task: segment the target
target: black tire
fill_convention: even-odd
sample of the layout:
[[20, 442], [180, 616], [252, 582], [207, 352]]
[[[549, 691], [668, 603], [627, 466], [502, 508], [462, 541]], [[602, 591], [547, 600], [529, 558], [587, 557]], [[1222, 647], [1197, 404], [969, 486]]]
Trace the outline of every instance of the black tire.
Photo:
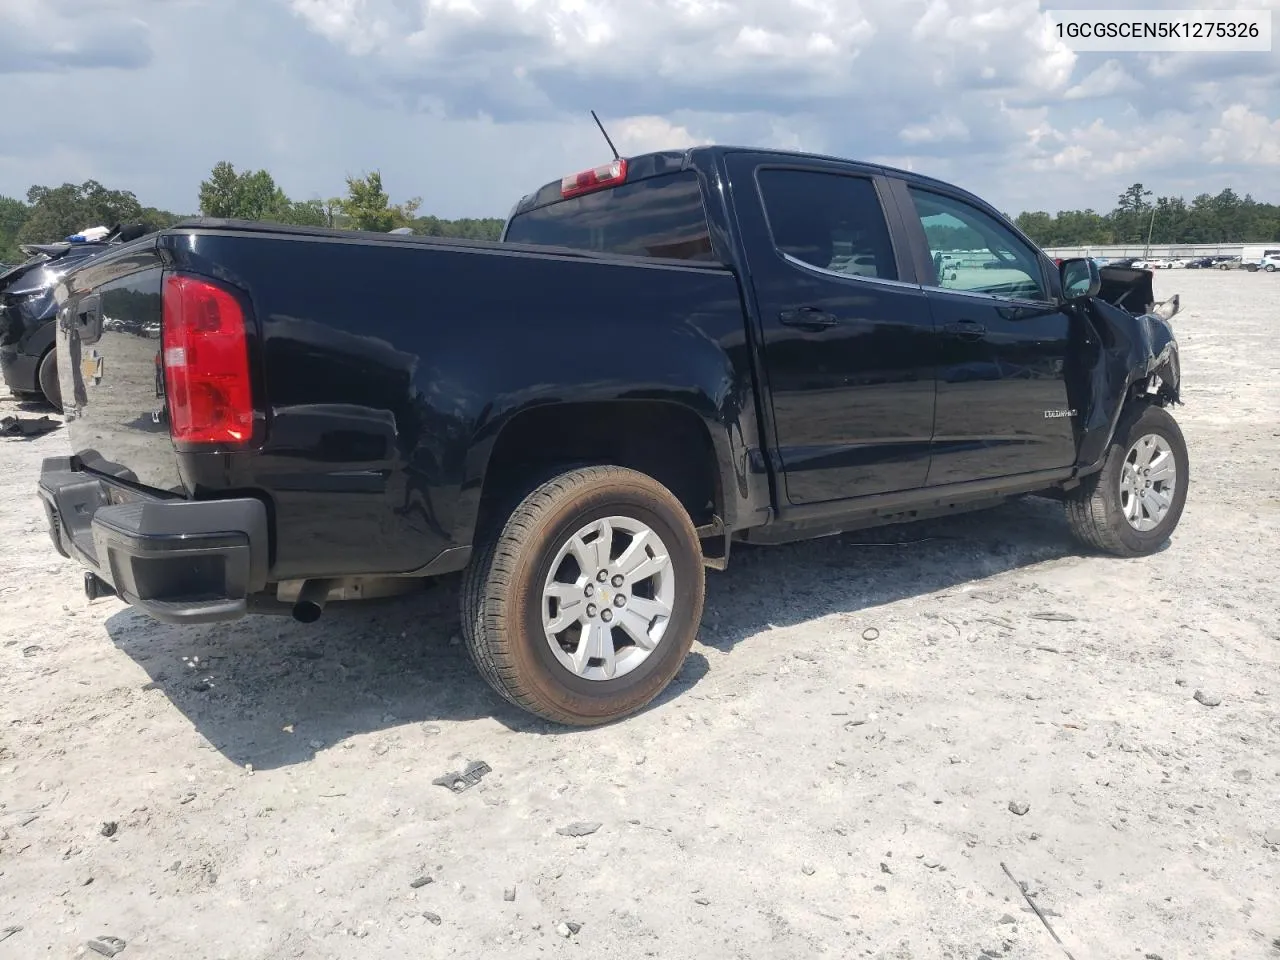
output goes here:
[[[613, 466], [594, 466], [563, 473], [537, 487], [520, 502], [501, 528], [481, 535], [477, 550], [465, 575], [461, 597], [463, 634], [469, 651], [483, 678], [508, 701], [542, 718], [572, 726], [596, 726], [634, 713], [658, 695], [680, 671], [701, 622], [705, 581], [699, 542], [687, 512], [667, 488], [642, 473]], [[570, 538], [592, 520], [621, 515], [641, 521], [660, 537], [669, 554], [675, 590], [670, 619], [656, 648], [634, 670], [609, 680], [586, 679], [572, 672], [557, 659], [543, 629], [543, 587], [557, 553]]]
[[45, 400], [60, 413], [63, 411], [55, 350], [51, 349], [44, 354], [39, 364], [37, 377], [40, 390]]
[[1271, 273], [1275, 272], [1277, 268], [1274, 264], [1268, 264], [1265, 268], [1266, 272]]
[[[1066, 499], [1066, 513], [1073, 534], [1086, 546], [1122, 557], [1136, 557], [1153, 553], [1167, 541], [1178, 524], [1185, 505], [1189, 478], [1189, 460], [1185, 441], [1176, 421], [1164, 408], [1139, 402], [1122, 413], [1101, 471], [1088, 477]], [[1177, 470], [1171, 504], [1163, 519], [1149, 531], [1138, 530], [1126, 519], [1122, 505], [1121, 482], [1122, 469], [1130, 450], [1139, 439], [1150, 434], [1158, 435], [1167, 442]]]

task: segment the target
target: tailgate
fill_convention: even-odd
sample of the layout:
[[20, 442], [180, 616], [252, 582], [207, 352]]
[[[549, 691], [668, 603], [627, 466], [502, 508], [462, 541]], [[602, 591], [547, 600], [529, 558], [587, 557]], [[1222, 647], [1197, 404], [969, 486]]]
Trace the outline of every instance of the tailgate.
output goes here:
[[57, 342], [58, 368], [72, 453], [85, 468], [160, 490], [183, 492], [178, 457], [170, 439], [166, 415], [161, 360], [162, 264], [154, 243], [140, 247], [133, 245], [105, 258], [97, 259], [68, 275], [60, 288]]

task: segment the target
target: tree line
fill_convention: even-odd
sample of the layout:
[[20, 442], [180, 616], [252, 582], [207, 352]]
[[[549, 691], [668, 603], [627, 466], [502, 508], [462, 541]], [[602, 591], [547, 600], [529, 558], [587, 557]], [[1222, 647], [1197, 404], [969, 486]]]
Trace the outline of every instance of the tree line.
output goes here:
[[[296, 225], [385, 232], [406, 226], [417, 235], [490, 240], [498, 239], [504, 221], [499, 218], [466, 218], [454, 220], [419, 214], [420, 197], [392, 205], [379, 171], [348, 178], [346, 196], [296, 201], [287, 196], [267, 170], [236, 170], [230, 162], [221, 161], [199, 187], [200, 216], [267, 221]], [[88, 227], [140, 222], [151, 229], [163, 229], [190, 217], [142, 205], [131, 191], [112, 190], [91, 179], [80, 185], [67, 183], [57, 187], [34, 185], [27, 192], [25, 201], [0, 195], [0, 262], [13, 263], [24, 259], [19, 244], [55, 242]]]
[[[1181, 197], [1157, 197], [1138, 182], [1119, 195], [1115, 209], [1105, 214], [1094, 210], [1032, 211], [1019, 214], [1013, 221], [1033, 240], [1043, 247], [1146, 243], [1167, 244], [1265, 242], [1280, 241], [1280, 207], [1225, 189], [1214, 196], [1203, 192], [1188, 203]], [[359, 177], [348, 177], [346, 196], [298, 201], [288, 197], [267, 170], [237, 170], [225, 160], [216, 164], [199, 189], [200, 212], [203, 216], [280, 222], [287, 224], [385, 232], [406, 226], [417, 235], [489, 240], [498, 238], [504, 221], [499, 218], [444, 219], [420, 214], [421, 197], [392, 205], [378, 170]], [[111, 190], [92, 180], [79, 185], [32, 186], [24, 201], [0, 195], [0, 263], [23, 260], [18, 244], [56, 241], [88, 226], [140, 222], [155, 230], [171, 226], [186, 216], [142, 205], [131, 191]]]
[[1242, 197], [1228, 187], [1215, 195], [1201, 193], [1189, 203], [1181, 197], [1159, 197], [1152, 200], [1153, 192], [1136, 182], [1119, 195], [1115, 209], [1108, 213], [1100, 213], [1092, 209], [1059, 211], [1052, 215], [1046, 211], [1024, 212], [1013, 219], [1019, 228], [1042, 247], [1122, 244], [1127, 245], [1145, 244], [1149, 239], [1154, 244], [1231, 243], [1280, 241], [1280, 205], [1258, 202], [1249, 193]]

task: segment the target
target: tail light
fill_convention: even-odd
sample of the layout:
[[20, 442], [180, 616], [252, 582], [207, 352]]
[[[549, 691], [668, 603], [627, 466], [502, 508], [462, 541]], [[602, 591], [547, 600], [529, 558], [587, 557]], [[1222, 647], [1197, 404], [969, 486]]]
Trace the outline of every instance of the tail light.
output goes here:
[[562, 198], [567, 198], [596, 190], [616, 186], [625, 182], [627, 174], [627, 161], [620, 158], [608, 164], [562, 178], [561, 187]]
[[241, 445], [251, 439], [254, 419], [244, 312], [238, 300], [227, 289], [201, 278], [170, 273], [164, 280], [162, 338], [163, 362], [171, 438], [176, 442], [199, 444]]

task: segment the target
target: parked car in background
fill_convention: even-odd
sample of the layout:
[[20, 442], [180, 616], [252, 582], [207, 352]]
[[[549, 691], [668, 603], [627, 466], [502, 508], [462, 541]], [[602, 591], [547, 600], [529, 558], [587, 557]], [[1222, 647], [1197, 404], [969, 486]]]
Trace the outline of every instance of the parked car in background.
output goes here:
[[1280, 257], [1280, 245], [1274, 244], [1258, 245], [1247, 245], [1242, 248], [1241, 259], [1244, 264], [1254, 264], [1256, 268], [1260, 268], [1262, 260], [1267, 257]]
[[1204, 269], [1212, 267], [1215, 262], [1215, 258], [1208, 256], [1190, 259], [1185, 262], [1186, 269]]
[[560, 724], [595, 725], [632, 713], [653, 699], [680, 670], [703, 617], [704, 567], [726, 568], [733, 543], [781, 544], [874, 525], [959, 513], [1035, 492], [1064, 502], [1069, 526], [1087, 547], [1129, 557], [1158, 551], [1176, 528], [1187, 492], [1187, 447], [1169, 408], [1180, 400], [1180, 354], [1169, 322], [1152, 313], [1151, 275], [1069, 258], [1057, 267], [994, 207], [949, 183], [880, 166], [779, 151], [702, 147], [617, 160], [542, 186], [515, 205], [500, 242], [459, 241], [233, 221], [189, 221], [96, 259], [58, 284], [58, 344], [70, 456], [44, 461], [39, 485], [54, 546], [87, 567], [89, 596], [114, 593], [160, 620], [193, 624], [271, 611], [314, 622], [328, 601], [394, 595], [442, 574], [462, 572], [461, 631], [478, 671], [508, 701]]
[[22, 250], [31, 256], [26, 262], [0, 275], [0, 372], [13, 395], [26, 400], [44, 400], [61, 412], [62, 399], [54, 345], [55, 337], [54, 322], [56, 310], [54, 288], [69, 272], [107, 251], [143, 235], [146, 229], [138, 224], [112, 228], [101, 239], [47, 244], [23, 245]]
[[1214, 265], [1217, 269], [1224, 270], [1240, 269], [1243, 265], [1241, 258], [1237, 256], [1224, 256], [1216, 258]]

